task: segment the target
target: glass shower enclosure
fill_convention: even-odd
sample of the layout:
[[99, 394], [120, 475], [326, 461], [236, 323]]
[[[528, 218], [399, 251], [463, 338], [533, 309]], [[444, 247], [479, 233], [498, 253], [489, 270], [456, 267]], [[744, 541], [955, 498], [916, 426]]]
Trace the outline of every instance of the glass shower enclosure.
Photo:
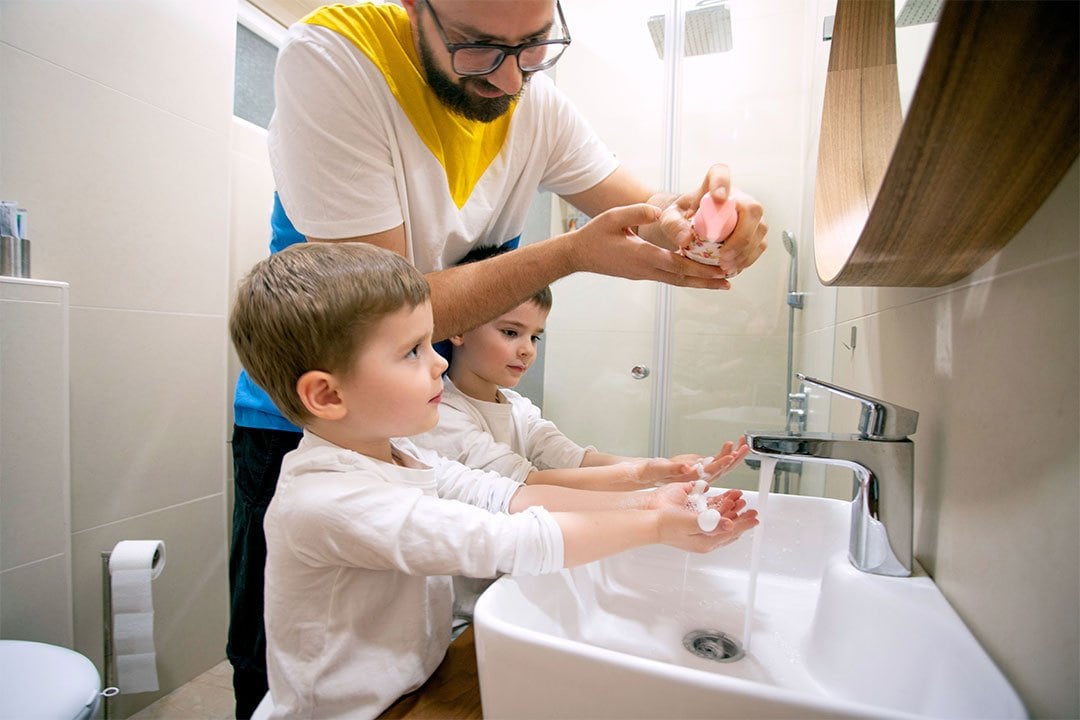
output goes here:
[[[629, 455], [709, 454], [749, 429], [782, 428], [788, 424], [790, 367], [820, 377], [831, 378], [832, 352], [803, 353], [803, 338], [831, 330], [836, 294], [816, 281], [810, 239], [813, 228], [813, 192], [817, 122], [828, 52], [821, 25], [822, 3], [781, 0], [704, 0], [593, 0], [564, 7], [574, 40], [554, 76], [624, 166], [653, 187], [683, 192], [699, 186], [712, 163], [729, 165], [734, 186], [761, 201], [769, 227], [769, 249], [724, 292], [686, 289], [586, 274], [567, 277], [553, 285], [555, 303], [546, 329], [543, 410], [571, 439], [610, 452]], [[564, 232], [570, 224], [585, 220], [557, 197], [553, 200], [552, 233]], [[757, 488], [756, 471], [746, 465], [724, 477], [727, 487]], [[824, 479], [802, 476], [790, 490], [819, 495]], [[825, 429], [826, 418], [809, 413], [810, 429]], [[792, 288], [795, 261], [802, 272]], [[831, 341], [810, 344], [831, 349]]]

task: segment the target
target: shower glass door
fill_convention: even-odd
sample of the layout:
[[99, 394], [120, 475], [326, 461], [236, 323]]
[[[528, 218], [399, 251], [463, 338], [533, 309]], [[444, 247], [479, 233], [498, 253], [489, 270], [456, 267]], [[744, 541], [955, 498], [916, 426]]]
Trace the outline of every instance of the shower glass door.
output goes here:
[[[795, 316], [791, 337], [796, 346], [804, 328], [802, 310], [790, 311], [787, 303], [792, 259], [780, 237], [785, 229], [796, 242], [790, 244], [795, 252], [812, 230], [813, 206], [805, 203], [807, 179], [814, 175], [813, 157], [808, 157], [809, 129], [817, 124], [810, 114], [813, 73], [810, 61], [815, 41], [811, 27], [813, 3], [728, 1], [722, 4], [728, 11], [723, 18], [706, 18], [712, 27], [722, 26], [726, 42], [699, 49], [693, 38], [709, 36], [692, 9], [686, 15], [686, 47], [681, 62], [680, 136], [676, 146], [680, 188], [689, 188], [700, 182], [710, 162], [730, 165], [734, 187], [755, 197], [765, 207], [769, 247], [758, 261], [732, 281], [732, 290], [725, 293], [676, 288], [671, 290], [671, 353], [664, 454], [704, 451], [749, 429], [784, 428], [786, 423], [789, 338], [789, 316]], [[755, 471], [745, 465], [724, 479], [726, 483], [750, 489], [758, 487]], [[813, 274], [812, 257], [798, 266]], [[799, 358], [799, 346], [790, 350]]]
[[[822, 40], [819, 3], [766, 0], [691, 3], [673, 0], [594, 0], [565, 7], [574, 42], [558, 66], [556, 82], [574, 100], [624, 166], [658, 189], [665, 185], [666, 158], [673, 163], [676, 190], [698, 187], [711, 163], [729, 164], [735, 187], [756, 197], [765, 208], [770, 249], [725, 292], [673, 288], [583, 274], [557, 282], [546, 343], [544, 411], [568, 436], [606, 451], [635, 455], [708, 454], [749, 429], [784, 428], [786, 419], [789, 313], [792, 317], [794, 369], [831, 378], [831, 341], [809, 343], [824, 350], [803, 355], [803, 337], [832, 326], [836, 294], [817, 283], [809, 238], [812, 232], [817, 113], [828, 47]], [[684, 14], [684, 52], [678, 59], [660, 56], [665, 27], [677, 9]], [[784, 229], [791, 233], [790, 249], [799, 255], [799, 286], [806, 308], [790, 313], [788, 304], [792, 257], [780, 239]], [[745, 466], [725, 477], [725, 485], [756, 489], [756, 473]], [[674, 104], [664, 97], [669, 63], [676, 63], [678, 96]], [[671, 106], [679, 112], [670, 149], [667, 130]], [[816, 492], [814, 480], [801, 491]]]
[[[657, 374], [655, 366], [657, 285], [651, 282], [637, 282], [591, 274], [576, 274], [553, 284], [554, 305], [544, 333], [545, 369], [543, 412], [570, 438], [606, 452], [637, 456], [651, 454], [651, 410]], [[665, 65], [651, 40], [648, 18], [665, 15], [666, 0], [591, 0], [562, 4], [574, 40], [556, 67], [555, 82], [572, 100], [620, 162], [643, 181], [659, 189], [663, 184], [665, 101]], [[569, 224], [585, 221], [557, 197], [554, 201], [552, 233], [564, 232]]]

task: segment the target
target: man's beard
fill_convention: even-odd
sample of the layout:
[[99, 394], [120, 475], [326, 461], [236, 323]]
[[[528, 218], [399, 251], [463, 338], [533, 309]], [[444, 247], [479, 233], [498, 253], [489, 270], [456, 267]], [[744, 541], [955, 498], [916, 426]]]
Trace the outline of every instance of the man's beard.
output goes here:
[[[490, 85], [482, 76], [464, 77], [456, 82], [438, 68], [425, 37], [421, 32], [419, 44], [421, 63], [429, 85], [438, 99], [452, 111], [468, 119], [487, 123], [495, 120], [508, 112], [512, 102], [520, 96], [521, 90], [514, 95], [504, 95], [492, 98], [470, 95], [465, 88], [470, 83], [484, 83]], [[523, 73], [522, 90], [531, 78], [532, 73]], [[515, 62], [513, 58], [506, 58], [503, 62]]]

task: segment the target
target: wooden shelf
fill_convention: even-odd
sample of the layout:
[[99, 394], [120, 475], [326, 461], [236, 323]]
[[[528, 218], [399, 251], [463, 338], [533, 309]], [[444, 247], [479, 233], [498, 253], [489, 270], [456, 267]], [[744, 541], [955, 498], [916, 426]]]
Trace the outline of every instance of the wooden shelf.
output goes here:
[[1049, 195], [1080, 152], [1080, 51], [1077, 39], [1080, 3], [1049, 0], [982, 2], [946, 0], [910, 109], [901, 123], [896, 72], [893, 3], [838, 0], [825, 94], [816, 185], [815, 254], [818, 275], [825, 285], [876, 286], [942, 286], [968, 276], [1008, 243]]

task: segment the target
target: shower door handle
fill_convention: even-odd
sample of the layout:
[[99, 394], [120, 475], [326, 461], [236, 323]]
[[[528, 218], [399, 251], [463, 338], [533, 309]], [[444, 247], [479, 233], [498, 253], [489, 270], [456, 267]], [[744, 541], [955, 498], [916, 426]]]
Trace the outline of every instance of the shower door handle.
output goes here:
[[642, 380], [648, 377], [650, 373], [648, 366], [638, 365], [632, 368], [630, 372], [631, 376], [636, 380]]

